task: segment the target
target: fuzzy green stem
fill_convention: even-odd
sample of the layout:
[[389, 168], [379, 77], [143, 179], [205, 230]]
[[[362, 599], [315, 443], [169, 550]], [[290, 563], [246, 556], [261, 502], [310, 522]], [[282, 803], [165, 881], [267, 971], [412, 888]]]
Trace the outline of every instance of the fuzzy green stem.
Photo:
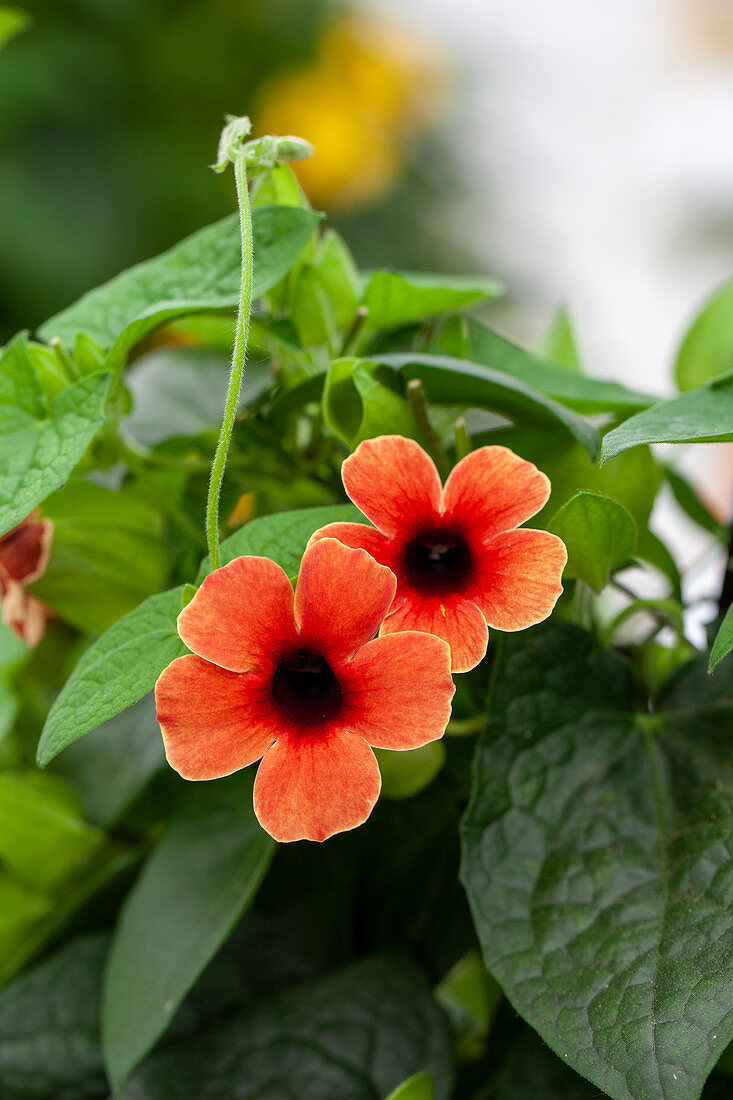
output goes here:
[[406, 388], [406, 395], [414, 417], [421, 443], [433, 459], [442, 479], [446, 479], [450, 471], [450, 465], [438, 435], [434, 428], [430, 419], [427, 400], [421, 379], [414, 378], [408, 381]]
[[219, 503], [222, 483], [234, 425], [245, 364], [252, 297], [253, 273], [253, 246], [252, 223], [245, 158], [239, 155], [234, 162], [234, 169], [240, 216], [242, 259], [242, 272], [240, 296], [230, 376], [223, 420], [212, 465], [206, 511], [206, 533], [211, 571], [220, 567], [219, 535]]

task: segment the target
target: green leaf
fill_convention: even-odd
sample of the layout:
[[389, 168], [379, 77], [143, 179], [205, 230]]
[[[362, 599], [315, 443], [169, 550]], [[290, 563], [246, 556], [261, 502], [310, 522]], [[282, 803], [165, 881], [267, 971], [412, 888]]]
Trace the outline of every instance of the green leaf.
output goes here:
[[451, 1023], [457, 1055], [460, 1061], [474, 1061], [482, 1056], [486, 1047], [486, 1042], [499, 1006], [504, 999], [502, 990], [486, 969], [478, 951], [472, 950], [456, 963], [435, 988], [435, 996], [438, 1003], [446, 1012]]
[[671, 588], [671, 594], [678, 603], [682, 603], [681, 586], [681, 575], [674, 558], [664, 542], [647, 527], [641, 529], [636, 553], [636, 557], [655, 568], [669, 580]]
[[369, 310], [366, 323], [370, 330], [377, 331], [398, 328], [435, 315], [461, 309], [486, 299], [499, 297], [503, 291], [502, 286], [494, 281], [480, 278], [383, 270], [375, 272], [369, 279], [364, 295], [364, 304]]
[[165, 759], [160, 729], [156, 720], [153, 695], [149, 695], [98, 727], [93, 738], [83, 738], [72, 745], [52, 763], [53, 772], [65, 777], [73, 786], [82, 801], [87, 818], [93, 823], [107, 829], [116, 824], [146, 787], [152, 778], [164, 765]]
[[677, 471], [667, 466], [664, 470], [664, 477], [670, 488], [678, 505], [693, 522], [722, 541], [727, 540], [727, 532], [725, 527], [719, 523], [700, 499], [694, 487]]
[[609, 497], [585, 491], [576, 493], [557, 513], [547, 527], [564, 541], [568, 551], [566, 576], [581, 578], [598, 594], [606, 586], [612, 573], [626, 563], [635, 550], [637, 542], [636, 526], [630, 514], [621, 504]]
[[308, 347], [324, 344], [332, 347], [337, 327], [335, 312], [327, 287], [317, 267], [310, 263], [303, 263], [298, 272], [293, 291], [291, 316], [302, 347]]
[[46, 407], [36, 375], [28, 358], [24, 337], [19, 337], [8, 346], [0, 358], [0, 466], [3, 472], [0, 481], [0, 535], [19, 522], [51, 492], [63, 485], [98, 430], [104, 424], [104, 408], [109, 379], [107, 374], [96, 374], [67, 387]]
[[397, 434], [415, 438], [416, 428], [413, 413], [405, 397], [396, 390], [394, 373], [383, 365], [360, 359], [345, 358], [333, 360], [327, 371], [323, 395], [324, 419], [333, 432], [353, 448], [360, 441], [382, 434]]
[[587, 377], [548, 362], [515, 344], [479, 322], [470, 318], [466, 325], [469, 350], [466, 357], [500, 372], [504, 372], [540, 392], [579, 412], [589, 413], [609, 411], [624, 415], [647, 408], [655, 402], [654, 397], [631, 390], [621, 384]]
[[539, 352], [542, 357], [552, 362], [576, 373], [580, 373], [582, 369], [581, 360], [569, 314], [564, 308], [560, 308], [555, 314], [550, 329], [542, 343]]
[[382, 797], [393, 799], [411, 798], [430, 784], [442, 769], [445, 761], [445, 747], [442, 741], [434, 741], [420, 747], [406, 751], [379, 749], [374, 750], [378, 761], [382, 778]]
[[136, 702], [152, 690], [159, 675], [170, 662], [187, 651], [177, 634], [176, 620], [181, 608], [182, 586], [149, 598], [117, 622], [85, 651], [51, 708], [38, 745], [37, 760], [39, 766], [45, 766], [61, 751], [80, 737]]
[[122, 1094], [124, 1100], [188, 1100], [209, 1097], [291, 1097], [303, 1100], [370, 1100], [383, 1097], [416, 1072], [431, 1072], [435, 1079], [435, 1100], [449, 1100], [452, 1074], [450, 1040], [444, 1018], [435, 1005], [423, 973], [404, 956], [386, 956], [363, 960], [308, 986], [277, 994], [198, 1035], [196, 1043], [177, 1041], [154, 1053], [133, 1076]]
[[[241, 250], [238, 215], [232, 215], [201, 230], [161, 255], [127, 270], [109, 282], [87, 294], [76, 303], [46, 322], [39, 331], [44, 341], [56, 337], [69, 348], [73, 347], [78, 333], [83, 332], [109, 350], [104, 366], [112, 372], [123, 366], [132, 347], [156, 328], [176, 318], [208, 310], [231, 309], [238, 304], [241, 273]], [[260, 296], [277, 283], [293, 264], [317, 226], [321, 216], [313, 212], [293, 207], [268, 206], [253, 211], [254, 259], [254, 296]]]
[[733, 913], [730, 902], [733, 790], [729, 729], [733, 714], [731, 677], [708, 678], [704, 660], [696, 660], [672, 678], [651, 715], [645, 698], [638, 702], [628, 666], [583, 631], [556, 622], [519, 638], [505, 638], [487, 730], [476, 751], [472, 798], [463, 825], [463, 877], [487, 965], [515, 1007], [563, 1060], [616, 1100], [697, 1100], [706, 1076], [733, 1033], [730, 996], [733, 985]]
[[593, 458], [598, 451], [598, 433], [595, 427], [582, 417], [533, 389], [523, 381], [482, 364], [448, 357], [417, 353], [374, 356], [374, 362], [384, 363], [399, 373], [405, 383], [412, 378], [418, 378], [422, 381], [428, 401], [432, 403], [484, 407], [503, 414], [524, 425], [553, 429], [562, 428], [583, 445]]
[[391, 1092], [387, 1100], [434, 1100], [435, 1095], [433, 1075], [425, 1071], [412, 1076]]
[[103, 1047], [111, 1081], [116, 1090], [164, 1032], [182, 1000], [235, 925], [256, 892], [276, 846], [257, 823], [252, 806], [252, 774], [250, 770], [214, 783], [195, 787], [172, 824], [156, 846], [123, 907], [110, 952], [104, 983], [102, 1021]]
[[83, 631], [97, 634], [103, 632], [148, 596], [159, 591], [167, 576], [171, 554], [163, 540], [160, 514], [149, 505], [123, 491], [114, 491], [87, 481], [73, 480], [44, 502], [44, 514], [54, 522], [52, 554], [46, 572], [33, 586], [33, 593], [66, 621]]
[[30, 18], [26, 12], [20, 9], [3, 5], [0, 9], [0, 50], [12, 38], [26, 28], [30, 22]]
[[708, 672], [712, 673], [717, 666], [730, 652], [733, 648], [733, 605], [728, 609], [714, 641], [711, 649]]
[[[320, 506], [277, 513], [255, 519], [247, 524], [221, 543], [221, 561], [223, 565], [242, 555], [256, 555], [270, 557], [291, 577], [297, 574], [302, 556], [308, 541], [314, 532], [329, 523], [345, 521], [356, 522], [367, 522], [362, 514], [352, 504]], [[196, 583], [200, 584], [209, 571], [207, 557], [200, 567]]]
[[495, 1100], [602, 1100], [597, 1088], [568, 1068], [529, 1028], [524, 1033], [513, 1049], [503, 1072]]
[[[229, 377], [228, 358], [207, 348], [184, 347], [158, 349], [140, 359], [125, 380], [133, 399], [133, 410], [124, 422], [124, 430], [144, 446], [152, 447], [169, 438], [194, 436], [204, 432], [218, 431], [221, 423]], [[239, 399], [239, 408], [245, 408], [260, 397], [272, 384], [272, 376], [264, 363], [248, 363]]]
[[680, 347], [674, 369], [675, 377], [679, 389], [683, 391], [692, 390], [733, 369], [733, 279], [723, 283], [707, 301], [686, 334]]
[[72, 788], [60, 777], [32, 772], [2, 772], [0, 776], [0, 859], [3, 865], [30, 887], [42, 891], [52, 891], [103, 847], [105, 840], [104, 834], [86, 823], [81, 812], [81, 805]]
[[89, 1100], [107, 1093], [106, 1078], [98, 1032], [100, 977], [108, 944], [108, 935], [95, 934], [78, 938], [66, 945], [44, 962], [18, 977], [0, 993], [0, 1094], [6, 1100]]
[[358, 272], [351, 254], [342, 237], [332, 229], [327, 229], [323, 234], [317, 254], [317, 265], [319, 273], [328, 291], [333, 307], [336, 323], [339, 329], [345, 329], [353, 321], [360, 298], [360, 286]]
[[727, 378], [676, 398], [658, 403], [651, 408], [632, 417], [610, 432], [602, 439], [601, 464], [630, 448], [649, 443], [725, 442], [733, 440], [733, 378]]

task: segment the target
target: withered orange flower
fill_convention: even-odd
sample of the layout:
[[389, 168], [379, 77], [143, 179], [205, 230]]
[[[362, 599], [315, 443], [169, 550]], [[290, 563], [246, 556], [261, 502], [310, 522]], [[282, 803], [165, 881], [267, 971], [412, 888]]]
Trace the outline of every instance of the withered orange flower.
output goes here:
[[285, 572], [267, 557], [242, 556], [209, 575], [178, 619], [178, 634], [194, 653], [177, 659], [163, 671], [156, 685], [157, 712], [169, 764], [187, 780], [210, 780], [225, 776], [261, 759], [254, 786], [254, 808], [261, 825], [278, 841], [321, 840], [364, 823], [378, 798], [382, 779], [372, 747], [400, 750], [416, 748], [442, 736], [449, 718], [453, 688], [448, 645], [436, 637], [410, 631], [374, 638], [395, 596], [395, 576], [363, 551], [347, 548], [334, 539], [325, 539], [305, 551], [295, 593]]
[[12, 628], [29, 646], [35, 646], [44, 634], [48, 613], [44, 605], [27, 591], [27, 586], [40, 577], [47, 566], [53, 534], [53, 524], [48, 518], [41, 519], [38, 510], [34, 510], [23, 520], [0, 538], [0, 601], [2, 605], [2, 621]]
[[356, 523], [331, 523], [313, 535], [311, 545], [324, 538], [337, 538], [347, 546], [363, 548], [398, 577], [395, 599], [380, 631], [383, 635], [406, 630], [423, 630], [449, 642], [454, 673], [472, 669], [486, 653], [489, 626], [505, 631], [516, 631], [538, 623], [549, 615], [562, 591], [561, 576], [568, 555], [561, 539], [545, 531], [516, 528], [541, 509], [550, 496], [550, 480], [533, 465], [502, 446], [482, 446], [457, 463], [443, 487], [433, 461], [415, 441], [399, 436], [384, 436], [363, 442], [343, 464], [342, 475], [346, 493], [377, 529]]

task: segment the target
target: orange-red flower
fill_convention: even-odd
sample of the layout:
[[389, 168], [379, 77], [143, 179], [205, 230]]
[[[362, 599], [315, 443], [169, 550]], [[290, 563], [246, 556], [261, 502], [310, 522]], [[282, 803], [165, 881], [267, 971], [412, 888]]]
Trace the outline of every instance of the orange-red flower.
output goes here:
[[2, 605], [2, 620], [9, 626], [30, 646], [36, 645], [43, 635], [48, 614], [46, 607], [28, 592], [26, 587], [42, 575], [48, 562], [53, 532], [53, 523], [48, 519], [40, 519], [38, 510], [34, 510], [21, 522], [0, 538], [0, 601]]
[[333, 523], [316, 532], [310, 542], [334, 537], [350, 547], [362, 547], [397, 576], [396, 597], [380, 631], [383, 635], [405, 630], [424, 630], [445, 639], [451, 647], [453, 672], [464, 672], [475, 666], [486, 653], [489, 626], [512, 632], [540, 622], [550, 614], [562, 590], [560, 579], [568, 555], [560, 538], [545, 531], [516, 528], [541, 509], [550, 495], [550, 481], [536, 467], [502, 446], [485, 446], [473, 452], [456, 464], [443, 489], [433, 461], [415, 441], [398, 436], [384, 436], [363, 442], [343, 464], [342, 475], [347, 494], [377, 529], [354, 523]]
[[295, 593], [284, 571], [268, 558], [243, 556], [210, 574], [178, 619], [179, 635], [194, 654], [179, 658], [165, 669], [156, 685], [157, 712], [169, 764], [187, 780], [210, 780], [230, 774], [262, 758], [254, 785], [254, 809], [262, 826], [278, 841], [319, 840], [360, 825], [369, 815], [379, 795], [381, 778], [372, 747], [409, 750], [441, 737], [448, 721], [453, 690], [449, 648], [441, 639], [412, 631], [374, 637], [395, 596], [395, 576], [365, 553], [327, 538], [305, 552]]

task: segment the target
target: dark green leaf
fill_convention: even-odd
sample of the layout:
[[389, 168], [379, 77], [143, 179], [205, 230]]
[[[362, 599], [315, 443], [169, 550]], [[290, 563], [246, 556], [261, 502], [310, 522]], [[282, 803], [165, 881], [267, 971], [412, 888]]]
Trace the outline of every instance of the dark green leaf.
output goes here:
[[644, 698], [637, 704], [631, 676], [623, 662], [579, 629], [555, 623], [517, 639], [505, 639], [488, 729], [476, 752], [473, 795], [463, 826], [464, 860], [462, 873], [487, 964], [516, 1008], [564, 1060], [616, 1100], [696, 1100], [708, 1073], [733, 1033], [733, 911], [730, 905], [733, 787], [729, 730], [733, 714], [731, 677], [708, 678], [704, 661], [697, 660], [672, 678], [652, 715]]
[[[523, 381], [501, 371], [477, 363], [441, 356], [413, 353], [375, 357], [375, 362], [384, 363], [396, 370], [406, 382], [413, 377], [422, 381], [428, 401], [440, 404], [461, 405], [484, 407], [503, 414], [524, 425], [555, 429], [562, 428], [583, 445], [593, 458], [598, 451], [598, 432], [587, 420], [533, 389]], [[567, 373], [558, 368], [564, 377]]]
[[64, 483], [104, 421], [104, 408], [109, 379], [107, 374], [95, 374], [68, 387], [54, 398], [47, 410], [36, 374], [28, 357], [24, 338], [19, 338], [6, 348], [0, 359], [0, 467], [2, 471], [0, 482], [0, 535], [17, 524], [50, 493]]
[[364, 303], [368, 310], [367, 325], [374, 331], [401, 327], [431, 316], [464, 308], [487, 298], [495, 298], [501, 295], [503, 288], [494, 281], [480, 278], [391, 271], [376, 271], [369, 279], [364, 296]]
[[108, 945], [107, 935], [90, 935], [72, 941], [47, 960], [16, 979], [0, 993], [0, 1094], [4, 1100], [97, 1100], [108, 1092], [98, 1032], [101, 972]]
[[81, 739], [69, 747], [53, 764], [53, 771], [68, 779], [80, 796], [88, 819], [95, 824], [105, 828], [113, 827], [165, 763], [162, 738], [155, 716], [154, 700], [151, 694], [96, 729], [94, 737]]
[[434, 1004], [425, 977], [407, 958], [392, 956], [367, 959], [307, 987], [300, 987], [274, 997], [199, 1036], [195, 1044], [180, 1042], [153, 1054], [130, 1081], [123, 1094], [124, 1100], [252, 1100], [278, 1100], [292, 1097], [301, 1100], [378, 1100], [420, 1070], [434, 1074], [436, 1100], [448, 1100], [452, 1076], [450, 1039], [443, 1016]]
[[46, 571], [33, 587], [34, 594], [66, 621], [83, 631], [96, 634], [103, 632], [147, 597], [160, 590], [166, 579], [170, 562], [170, 553], [162, 538], [162, 527], [159, 513], [149, 505], [123, 491], [114, 491], [88, 481], [72, 480], [44, 502], [43, 513], [54, 522], [52, 554]]
[[717, 666], [730, 652], [733, 648], [733, 604], [728, 610], [718, 631], [711, 650], [709, 664], [709, 671], [711, 674]]
[[515, 1046], [504, 1069], [495, 1100], [602, 1100], [597, 1088], [576, 1074], [555, 1055], [532, 1030], [528, 1028]]
[[[104, 366], [111, 371], [122, 368], [131, 348], [154, 329], [178, 317], [209, 310], [230, 309], [238, 303], [241, 273], [241, 250], [238, 215], [233, 215], [201, 230], [161, 255], [134, 267], [86, 295], [76, 303], [44, 324], [39, 331], [45, 341], [57, 336], [68, 348], [73, 347], [77, 334], [82, 331], [109, 350]], [[318, 213], [293, 207], [268, 206], [253, 211], [254, 257], [254, 296], [261, 296], [287, 272], [312, 234], [320, 219]]]
[[654, 397], [631, 390], [621, 384], [591, 378], [568, 370], [548, 362], [508, 340], [481, 323], [472, 319], [467, 322], [468, 351], [465, 357], [498, 371], [506, 373], [538, 391], [577, 411], [588, 413], [609, 411], [624, 414], [647, 408], [656, 401]]
[[80, 737], [136, 702], [152, 689], [159, 675], [172, 660], [187, 652], [176, 631], [176, 620], [181, 608], [182, 586], [151, 597], [116, 623], [85, 651], [50, 710], [38, 747], [37, 759], [40, 766], [46, 765], [61, 751]]
[[598, 594], [605, 587], [612, 573], [623, 565], [633, 553], [637, 542], [636, 526], [630, 514], [621, 504], [609, 497], [581, 490], [559, 510], [547, 528], [563, 539], [568, 551], [567, 576], [581, 578]]
[[105, 1056], [111, 1081], [117, 1088], [165, 1031], [181, 1001], [231, 931], [257, 890], [274, 851], [274, 844], [257, 823], [252, 806], [252, 771], [195, 788], [167, 832], [159, 841], [125, 903], [111, 947], [104, 984], [102, 1025]]
[[[133, 399], [133, 411], [124, 422], [124, 429], [144, 446], [154, 446], [166, 439], [191, 436], [207, 431], [218, 431], [221, 423], [229, 377], [228, 357], [204, 348], [162, 348], [138, 360], [126, 380]], [[264, 363], [247, 364], [239, 401], [239, 408], [246, 407], [264, 393], [272, 383], [272, 377]]]
[[705, 304], [685, 336], [678, 353], [675, 369], [675, 376], [679, 389], [683, 391], [693, 390], [716, 377], [733, 369], [733, 280], [729, 280], [719, 288]]
[[726, 379], [667, 401], [660, 402], [651, 408], [632, 417], [610, 432], [602, 439], [601, 464], [630, 448], [649, 443], [665, 443], [720, 442], [733, 440], [733, 379]]
[[[302, 556], [308, 541], [314, 532], [329, 523], [345, 521], [366, 522], [361, 513], [351, 504], [322, 506], [276, 513], [253, 520], [221, 543], [221, 558], [222, 566], [240, 555], [259, 555], [269, 557], [282, 567], [290, 577], [297, 574]], [[199, 584], [209, 571], [207, 557], [202, 564], [197, 579]]]

